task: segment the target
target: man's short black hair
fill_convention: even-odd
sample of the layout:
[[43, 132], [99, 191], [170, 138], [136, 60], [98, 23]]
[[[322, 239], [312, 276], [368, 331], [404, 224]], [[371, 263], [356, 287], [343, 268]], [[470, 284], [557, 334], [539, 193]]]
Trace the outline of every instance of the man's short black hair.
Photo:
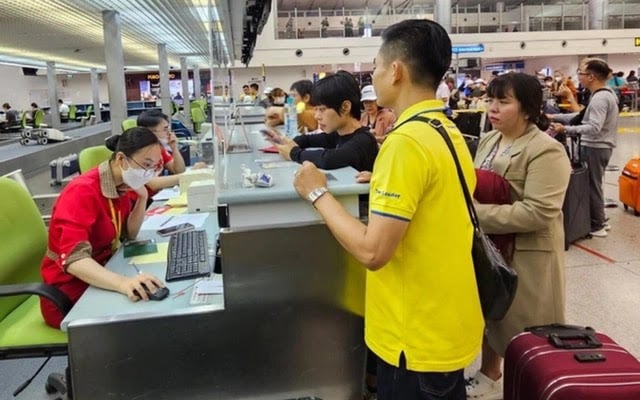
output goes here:
[[314, 86], [311, 95], [311, 105], [316, 106], [322, 105], [335, 110], [338, 115], [342, 115], [341, 106], [344, 101], [349, 101], [351, 105], [350, 115], [354, 118], [359, 120], [361, 115], [360, 90], [357, 82], [353, 76], [348, 72], [341, 70], [318, 81]]
[[252, 83], [251, 82], [250, 87], [256, 90], [260, 89], [259, 88], [259, 85], [256, 83]]
[[451, 62], [452, 47], [450, 38], [442, 26], [433, 21], [424, 19], [409, 19], [389, 26], [382, 34], [382, 45], [380, 51], [387, 62], [399, 59], [408, 66], [411, 82], [420, 86], [428, 86], [435, 91], [445, 73], [450, 66]]
[[605, 81], [609, 79], [613, 72], [609, 66], [606, 61], [598, 58], [588, 58], [582, 61], [585, 67], [585, 70], [593, 74], [597, 79], [601, 81]]

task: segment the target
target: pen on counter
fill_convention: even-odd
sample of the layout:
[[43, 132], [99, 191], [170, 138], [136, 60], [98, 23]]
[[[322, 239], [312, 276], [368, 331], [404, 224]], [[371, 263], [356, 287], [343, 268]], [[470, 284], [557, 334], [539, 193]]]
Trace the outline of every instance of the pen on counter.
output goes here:
[[162, 227], [168, 223], [173, 217], [174, 216], [170, 216], [170, 217], [159, 225], [161, 227]]
[[142, 274], [142, 273], [139, 269], [135, 263], [134, 263], [129, 264], [133, 266], [132, 267], [136, 270], [138, 274]]

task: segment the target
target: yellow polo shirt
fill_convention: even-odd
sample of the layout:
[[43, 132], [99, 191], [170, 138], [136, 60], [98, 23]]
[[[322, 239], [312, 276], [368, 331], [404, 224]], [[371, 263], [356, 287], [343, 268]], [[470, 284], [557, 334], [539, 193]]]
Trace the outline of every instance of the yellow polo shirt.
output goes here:
[[[473, 230], [452, 156], [440, 134], [426, 123], [412, 120], [391, 132], [382, 146], [376, 160], [370, 185], [370, 213], [409, 221], [408, 228], [389, 262], [377, 271], [367, 271], [367, 281], [365, 307], [365, 337], [367, 345], [387, 363], [398, 366], [400, 353], [404, 351], [408, 370], [420, 372], [444, 372], [457, 370], [468, 366], [480, 351], [484, 324], [476, 284], [471, 255], [471, 247]], [[470, 193], [475, 187], [475, 176], [473, 162], [462, 136], [456, 126], [440, 111], [444, 104], [437, 99], [416, 103], [399, 116], [396, 125], [425, 110], [423, 116], [440, 120], [448, 131], [461, 163]]]

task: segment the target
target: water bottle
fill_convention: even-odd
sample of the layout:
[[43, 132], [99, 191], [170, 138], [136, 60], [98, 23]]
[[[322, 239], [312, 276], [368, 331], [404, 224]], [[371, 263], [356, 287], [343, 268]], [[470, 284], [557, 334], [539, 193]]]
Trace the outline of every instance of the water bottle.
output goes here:
[[285, 106], [285, 133], [290, 139], [298, 135], [298, 130], [297, 111], [295, 106], [293, 102], [293, 97], [288, 97]]

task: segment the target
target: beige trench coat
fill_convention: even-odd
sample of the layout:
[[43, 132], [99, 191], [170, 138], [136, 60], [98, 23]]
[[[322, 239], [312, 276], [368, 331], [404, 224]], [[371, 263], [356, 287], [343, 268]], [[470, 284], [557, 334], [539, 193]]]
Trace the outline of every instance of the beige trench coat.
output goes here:
[[[510, 339], [529, 326], [564, 322], [565, 314], [564, 235], [562, 207], [569, 180], [571, 169], [566, 152], [561, 144], [530, 123], [525, 134], [517, 139], [505, 155], [495, 155], [492, 166], [493, 171], [510, 182], [512, 204], [502, 205], [476, 204], [481, 227], [489, 234], [516, 233], [512, 266], [517, 272], [519, 277], [518, 288], [514, 302], [503, 320], [498, 322], [487, 321], [487, 339], [492, 349], [503, 356]], [[477, 169], [502, 137], [500, 131], [491, 131], [480, 140], [475, 159], [475, 165]]]

